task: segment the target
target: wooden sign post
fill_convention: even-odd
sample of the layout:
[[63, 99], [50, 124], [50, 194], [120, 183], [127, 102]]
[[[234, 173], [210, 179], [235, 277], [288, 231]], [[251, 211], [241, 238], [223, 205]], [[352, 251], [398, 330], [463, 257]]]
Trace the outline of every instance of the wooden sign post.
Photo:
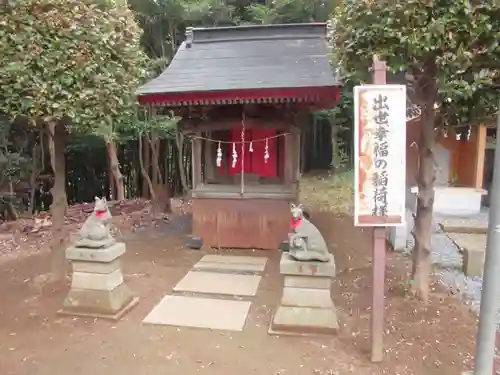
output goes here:
[[405, 225], [406, 195], [406, 85], [386, 85], [386, 63], [375, 58], [373, 62], [373, 84], [354, 87], [355, 125], [355, 226], [373, 227], [373, 292], [371, 324], [371, 361], [376, 362], [383, 361], [383, 346], [385, 283], [386, 227]]

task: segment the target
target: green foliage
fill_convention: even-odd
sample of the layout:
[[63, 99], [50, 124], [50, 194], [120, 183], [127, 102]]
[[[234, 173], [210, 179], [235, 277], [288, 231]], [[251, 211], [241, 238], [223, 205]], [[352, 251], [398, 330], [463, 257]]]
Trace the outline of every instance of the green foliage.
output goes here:
[[235, 8], [219, 0], [184, 0], [185, 20], [186, 24], [193, 26], [215, 26], [232, 25], [237, 24], [239, 20], [235, 13]]
[[248, 7], [246, 11], [248, 19], [256, 23], [261, 24], [271, 24], [276, 23], [280, 16], [276, 10], [276, 9], [265, 6], [267, 5], [257, 4], [253, 4]]
[[265, 24], [294, 23], [322, 21], [327, 21], [332, 10], [334, 2], [332, 0], [328, 1], [304, 0], [275, 0], [270, 5], [254, 4], [250, 5], [247, 10], [248, 18], [250, 22]]
[[12, 123], [7, 118], [0, 116], [0, 191], [6, 190], [8, 182], [15, 183], [23, 179], [27, 179], [32, 167], [32, 160], [30, 156], [23, 152], [26, 150], [12, 142], [11, 135]]
[[170, 59], [184, 37], [185, 28], [191, 26], [203, 27], [218, 26], [228, 26], [242, 24], [267, 24], [321, 21], [327, 21], [333, 9], [334, 1], [298, 0], [275, 0], [268, 5], [258, 4], [250, 0], [230, 0], [226, 1], [216, 0], [129, 0], [130, 7], [136, 14], [141, 26], [145, 30], [142, 42], [146, 50], [150, 56], [159, 57]]
[[183, 39], [186, 26], [214, 26], [235, 25], [240, 21], [235, 6], [229, 5], [222, 1], [218, 0], [130, 0], [130, 8], [135, 12], [140, 23], [144, 31], [142, 42], [148, 54], [153, 57], [159, 57], [170, 60]]
[[0, 95], [0, 110], [12, 117], [23, 115], [33, 120], [37, 119], [54, 120], [70, 116], [72, 125], [79, 130], [86, 130], [109, 123], [109, 118], [118, 118], [129, 115], [134, 102], [133, 95], [135, 89], [146, 76], [146, 57], [141, 51], [139, 40], [142, 31], [135, 22], [133, 15], [125, 6], [117, 8], [113, 2], [84, 0], [12, 0], [0, 9], [0, 85], [3, 89]]
[[[391, 72], [407, 72], [409, 80], [421, 102], [436, 102], [441, 105], [441, 121], [447, 125], [472, 124], [492, 116], [496, 105], [494, 98], [500, 81], [500, 3], [496, 0], [484, 0], [471, 2], [467, 0], [451, 2], [443, 0], [373, 1], [344, 0], [335, 10], [332, 22], [334, 31], [333, 46], [347, 76], [355, 72], [367, 72], [371, 64], [373, 55], [378, 55], [381, 59], [386, 60]], [[361, 78], [367, 80], [367, 76]]]
[[167, 114], [157, 115], [153, 117], [145, 115], [142, 117], [145, 119], [136, 119], [131, 125], [130, 129], [136, 132], [137, 134], [142, 135], [154, 133], [161, 139], [175, 137], [175, 133], [177, 130], [177, 126], [181, 118], [171, 113]]

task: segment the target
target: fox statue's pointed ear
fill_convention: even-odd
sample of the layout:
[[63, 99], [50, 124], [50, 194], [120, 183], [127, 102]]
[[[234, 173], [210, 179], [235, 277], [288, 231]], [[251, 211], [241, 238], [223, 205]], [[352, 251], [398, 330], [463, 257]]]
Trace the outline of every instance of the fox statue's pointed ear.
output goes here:
[[296, 208], [296, 205], [294, 203], [290, 203], [290, 208], [292, 209]]
[[96, 202], [99, 202], [100, 200], [101, 199], [96, 196], [94, 198], [95, 203]]

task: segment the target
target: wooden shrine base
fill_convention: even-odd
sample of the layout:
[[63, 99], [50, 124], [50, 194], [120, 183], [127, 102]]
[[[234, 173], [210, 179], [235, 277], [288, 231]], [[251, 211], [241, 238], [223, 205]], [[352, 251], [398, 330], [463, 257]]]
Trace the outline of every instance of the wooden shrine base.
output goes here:
[[242, 199], [220, 198], [193, 198], [192, 204], [193, 222], [193, 235], [202, 238], [204, 247], [247, 249], [263, 249], [278, 250], [283, 240], [287, 239], [290, 224], [290, 205], [291, 199], [272, 199], [254, 198]]

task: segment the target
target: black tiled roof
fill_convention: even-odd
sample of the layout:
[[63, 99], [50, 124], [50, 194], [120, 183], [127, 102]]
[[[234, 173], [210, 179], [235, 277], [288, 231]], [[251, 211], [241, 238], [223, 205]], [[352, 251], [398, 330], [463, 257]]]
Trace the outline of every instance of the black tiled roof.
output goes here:
[[307, 24], [267, 25], [188, 29], [186, 41], [182, 43], [169, 66], [161, 75], [139, 88], [137, 95], [218, 91], [318, 87], [339, 86], [329, 65], [326, 35], [326, 24], [320, 23]]

